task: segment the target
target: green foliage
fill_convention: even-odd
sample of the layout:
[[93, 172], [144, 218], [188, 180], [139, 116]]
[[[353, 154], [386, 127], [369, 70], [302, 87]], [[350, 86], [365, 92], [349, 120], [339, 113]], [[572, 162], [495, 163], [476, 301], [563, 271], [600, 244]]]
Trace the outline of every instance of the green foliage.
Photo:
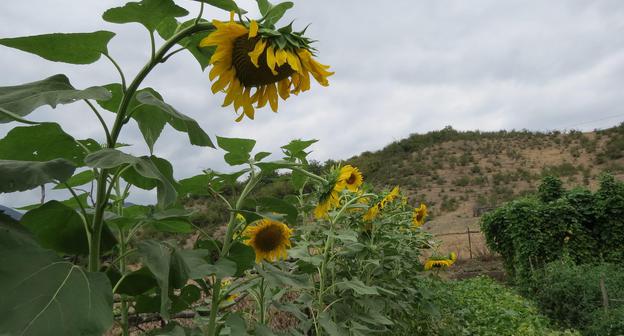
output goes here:
[[42, 80], [15, 86], [0, 87], [0, 123], [6, 123], [15, 119], [9, 115], [3, 113], [6, 112], [22, 117], [27, 115], [39, 107], [44, 105], [48, 105], [54, 108], [59, 104], [68, 104], [83, 99], [96, 99], [104, 101], [112, 97], [104, 88], [98, 87], [93, 87], [82, 90], [77, 90], [70, 84], [69, 80], [65, 75], [59, 74]]
[[[541, 271], [536, 273], [533, 287], [530, 293], [544, 313], [565, 327], [579, 329], [586, 335], [614, 336], [621, 335], [624, 330], [622, 315], [624, 292], [624, 275], [620, 270], [621, 266], [614, 264], [595, 264], [577, 265], [569, 262], [554, 262], [549, 264]], [[603, 304], [603, 294], [599, 284], [603, 279], [609, 302], [609, 309], [605, 312]]]
[[74, 172], [76, 167], [70, 162], [64, 159], [56, 159], [48, 161], [40, 162], [7, 160], [0, 160], [0, 193], [4, 193], [29, 190], [51, 182], [63, 182], [69, 179]]
[[38, 245], [22, 227], [1, 225], [0, 230], [0, 301], [0, 333], [10, 335], [43, 335], [47, 334], [76, 336], [85, 335], [102, 335], [113, 322], [112, 308], [113, 301], [110, 283], [104, 274], [87, 272], [79, 266], [64, 261], [53, 252]]
[[452, 336], [456, 335], [509, 336], [516, 335], [531, 336], [580, 335], [572, 331], [558, 331], [552, 328], [550, 322], [539, 314], [536, 306], [504, 286], [487, 277], [478, 277], [466, 280], [450, 282], [444, 282], [437, 280], [429, 280], [419, 284], [423, 292], [429, 292], [430, 299], [441, 309], [435, 313], [428, 313], [419, 317], [418, 325], [412, 333], [404, 335], [429, 335]]
[[107, 46], [110, 41], [116, 34], [108, 31], [97, 31], [92, 33], [75, 33], [65, 34], [59, 33], [13, 38], [6, 38], [0, 39], [0, 45], [2, 45], [35, 54], [47, 60], [58, 62], [63, 62], [73, 64], [89, 64], [98, 61], [102, 54], [108, 54]]
[[178, 6], [171, 0], [143, 0], [139, 2], [130, 2], [121, 7], [112, 8], [105, 11], [101, 18], [108, 22], [122, 24], [136, 22], [142, 25], [151, 32], [155, 31], [158, 25], [165, 20], [188, 15], [188, 11], [183, 8]]
[[559, 259], [565, 255], [575, 262], [584, 263], [603, 260], [621, 262], [624, 249], [623, 234], [624, 184], [615, 180], [612, 176], [604, 175], [599, 190], [595, 193], [579, 188], [568, 191], [563, 190], [561, 181], [552, 177], [545, 178], [536, 197], [530, 196], [513, 201], [487, 214], [482, 218], [481, 227], [489, 247], [502, 255], [508, 272], [522, 283], [530, 280], [534, 270], [541, 268], [544, 264]]

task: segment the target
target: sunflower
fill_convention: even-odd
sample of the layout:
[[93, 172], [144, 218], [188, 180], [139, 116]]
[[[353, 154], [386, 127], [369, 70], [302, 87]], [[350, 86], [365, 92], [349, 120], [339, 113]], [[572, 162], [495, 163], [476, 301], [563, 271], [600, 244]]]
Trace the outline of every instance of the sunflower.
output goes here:
[[341, 171], [334, 167], [328, 175], [327, 182], [321, 186], [319, 201], [318, 205], [315, 207], [314, 212], [315, 218], [319, 219], [327, 217], [330, 210], [339, 206], [340, 204], [340, 194], [346, 187], [346, 182], [341, 177]]
[[427, 216], [427, 208], [425, 204], [421, 203], [419, 207], [418, 208], [414, 208], [412, 215], [412, 227], [417, 228], [424, 224], [426, 216]]
[[444, 269], [448, 268], [454, 264], [457, 259], [456, 255], [453, 251], [447, 258], [433, 257], [429, 258], [425, 263], [424, 268], [425, 270], [440, 269]]
[[346, 185], [346, 187], [349, 191], [356, 192], [363, 182], [363, 178], [362, 174], [359, 169], [350, 165], [346, 165], [341, 168], [339, 180], [344, 181]]
[[199, 47], [217, 47], [209, 62], [213, 67], [209, 74], [210, 81], [214, 81], [212, 88], [213, 93], [220, 91], [226, 92], [223, 107], [233, 105], [236, 112], [242, 107], [243, 111], [235, 121], [240, 121], [246, 116], [253, 120], [255, 108], [262, 108], [268, 103], [275, 113], [278, 108], [278, 96], [285, 100], [292, 94], [297, 94], [310, 89], [310, 74], [321, 86], [329, 86], [327, 78], [334, 73], [329, 71], [329, 66], [317, 62], [314, 58], [309, 45], [312, 41], [304, 37], [303, 32], [293, 32], [290, 26], [275, 30], [270, 27], [260, 27], [257, 21], [246, 23], [234, 21], [234, 12], [231, 13], [229, 22], [213, 21], [216, 30], [200, 41]]
[[263, 260], [272, 261], [279, 259], [286, 259], [287, 255], [287, 248], [291, 247], [290, 238], [293, 232], [286, 224], [270, 219], [262, 219], [247, 227], [242, 235], [249, 238], [244, 242], [255, 250], [257, 264]]

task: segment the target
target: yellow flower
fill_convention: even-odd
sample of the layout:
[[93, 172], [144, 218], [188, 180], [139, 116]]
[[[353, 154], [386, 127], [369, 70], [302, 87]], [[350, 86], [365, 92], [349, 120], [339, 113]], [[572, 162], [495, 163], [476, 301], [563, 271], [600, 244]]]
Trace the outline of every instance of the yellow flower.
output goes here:
[[380, 210], [379, 204], [376, 204], [368, 209], [368, 210], [365, 215], [364, 213], [363, 220], [367, 221], [371, 221], [375, 219], [378, 215]]
[[255, 108], [262, 108], [268, 103], [275, 113], [278, 108], [278, 95], [285, 101], [291, 93], [296, 94], [310, 89], [310, 74], [323, 86], [329, 85], [327, 78], [334, 74], [328, 70], [329, 66], [317, 62], [310, 51], [308, 45], [311, 41], [303, 37], [302, 33], [290, 33], [275, 31], [273, 35], [262, 32], [257, 21], [251, 21], [248, 28], [241, 23], [234, 21], [234, 15], [232, 11], [229, 22], [212, 21], [216, 30], [199, 42], [200, 47], [216, 46], [217, 48], [210, 61], [212, 68], [209, 74], [210, 81], [214, 81], [212, 88], [213, 93], [220, 91], [226, 92], [223, 107], [233, 105], [236, 112], [242, 107], [243, 111], [235, 121], [241, 121], [245, 116], [254, 119]]
[[397, 197], [398, 197], [400, 192], [399, 187], [400, 186], [395, 186], [390, 192], [389, 194], [384, 197], [380, 203], [381, 210], [382, 209], [386, 206], [386, 204], [393, 202]]
[[337, 169], [333, 168], [329, 175], [328, 180], [329, 182], [323, 185], [323, 189], [320, 193], [319, 202], [314, 211], [315, 218], [319, 219], [327, 217], [330, 210], [339, 206], [340, 204], [340, 193], [344, 190], [346, 186], [346, 182], [340, 178], [340, 173]]
[[359, 169], [350, 165], [346, 165], [341, 168], [340, 173], [339, 180], [344, 181], [346, 187], [349, 191], [356, 192], [363, 182], [363, 178], [362, 174]]
[[425, 204], [421, 203], [419, 207], [418, 208], [414, 208], [412, 215], [412, 226], [413, 228], [417, 228], [424, 224], [426, 216], [427, 216], [427, 208]]
[[452, 262], [449, 261], [451, 260], [436, 260], [430, 259], [428, 260], [427, 260], [424, 266], [425, 271], [426, 270], [439, 269], [445, 269], [451, 266]]
[[424, 268], [425, 270], [438, 269], [445, 269], [453, 265], [457, 259], [456, 253], [455, 252], [451, 252], [448, 258], [435, 258], [433, 257], [428, 259], [425, 263]]
[[292, 230], [285, 224], [271, 219], [262, 219], [247, 227], [242, 235], [249, 238], [244, 242], [255, 250], [257, 264], [263, 260], [272, 261], [279, 259], [286, 259], [287, 255], [287, 250], [291, 245], [290, 238], [292, 234]]

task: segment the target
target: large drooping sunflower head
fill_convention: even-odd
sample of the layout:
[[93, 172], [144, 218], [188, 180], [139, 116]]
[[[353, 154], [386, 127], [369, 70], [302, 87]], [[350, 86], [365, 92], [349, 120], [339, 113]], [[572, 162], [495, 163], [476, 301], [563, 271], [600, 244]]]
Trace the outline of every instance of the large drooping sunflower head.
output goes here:
[[216, 30], [200, 41], [199, 47], [216, 46], [216, 50], [209, 63], [213, 66], [209, 74], [210, 80], [214, 82], [212, 86], [213, 93], [224, 91], [226, 95], [222, 106], [233, 105], [237, 113], [241, 107], [243, 111], [236, 120], [240, 121], [246, 116], [253, 120], [256, 108], [262, 108], [268, 103], [275, 113], [278, 109], [278, 96], [285, 100], [292, 94], [297, 94], [310, 89], [310, 74], [320, 85], [328, 86], [327, 78], [334, 73], [329, 71], [329, 66], [317, 62], [313, 57], [314, 50], [310, 45], [313, 41], [304, 36], [305, 31], [294, 32], [291, 24], [276, 30], [271, 22], [263, 21], [234, 21], [233, 11], [229, 22], [212, 21]]
[[452, 252], [447, 256], [433, 256], [428, 259], [425, 263], [424, 268], [425, 270], [440, 269], [444, 269], [448, 268], [454, 264], [457, 259], [456, 253]]
[[248, 226], [243, 232], [243, 236], [248, 237], [244, 242], [255, 250], [257, 264], [263, 260], [272, 261], [279, 259], [287, 259], [287, 250], [291, 245], [290, 238], [292, 234], [292, 230], [285, 224], [281, 222], [269, 219], [262, 219]]

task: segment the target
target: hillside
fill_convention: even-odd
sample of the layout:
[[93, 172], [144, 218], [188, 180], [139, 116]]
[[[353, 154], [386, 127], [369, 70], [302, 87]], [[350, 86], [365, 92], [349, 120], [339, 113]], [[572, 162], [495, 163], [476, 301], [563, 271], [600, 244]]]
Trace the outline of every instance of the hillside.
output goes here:
[[[468, 226], [476, 230], [478, 226], [477, 218], [472, 215], [475, 210], [483, 211], [519, 196], [534, 191], [541, 177], [548, 173], [562, 178], [568, 186], [586, 185], [590, 187], [594, 186], [600, 173], [608, 171], [620, 178], [624, 177], [624, 124], [604, 130], [584, 133], [576, 131], [565, 133], [560, 132], [500, 131], [496, 132], [458, 131], [450, 127], [424, 134], [415, 134], [405, 139], [395, 142], [376, 152], [366, 152], [343, 161], [361, 169], [367, 182], [378, 188], [400, 185], [404, 193], [409, 196], [411, 204], [426, 203], [430, 210], [430, 221], [425, 227], [435, 234], [462, 231]], [[201, 198], [195, 198], [187, 204], [200, 211], [198, 221], [210, 225], [226, 219], [221, 217], [222, 209], [212, 209], [214, 202]], [[256, 190], [259, 195], [283, 196], [293, 192], [286, 178], [276, 175]], [[338, 162], [330, 160], [319, 166], [310, 167], [317, 172]], [[448, 237], [444, 241], [453, 244], [453, 237]], [[480, 237], [476, 237], [478, 245]]]
[[[376, 152], [366, 152], [345, 161], [362, 169], [366, 181], [379, 188], [400, 185], [404, 193], [408, 195], [413, 206], [422, 201], [430, 207], [431, 221], [424, 227], [435, 234], [463, 231], [468, 227], [478, 230], [478, 220], [475, 215], [522, 195], [534, 191], [541, 177], [548, 174], [560, 177], [567, 186], [585, 185], [593, 189], [601, 172], [607, 171], [619, 178], [624, 177], [624, 123], [619, 126], [599, 131], [582, 133], [578, 131], [560, 132], [500, 131], [496, 132], [456, 131], [450, 127], [424, 134], [415, 134], [405, 139], [395, 142]], [[446, 245], [461, 245], [462, 241], [454, 242], [453, 236], [445, 239]], [[457, 240], [464, 240], [466, 236], [459, 236]], [[476, 237], [478, 246], [480, 237]]]

